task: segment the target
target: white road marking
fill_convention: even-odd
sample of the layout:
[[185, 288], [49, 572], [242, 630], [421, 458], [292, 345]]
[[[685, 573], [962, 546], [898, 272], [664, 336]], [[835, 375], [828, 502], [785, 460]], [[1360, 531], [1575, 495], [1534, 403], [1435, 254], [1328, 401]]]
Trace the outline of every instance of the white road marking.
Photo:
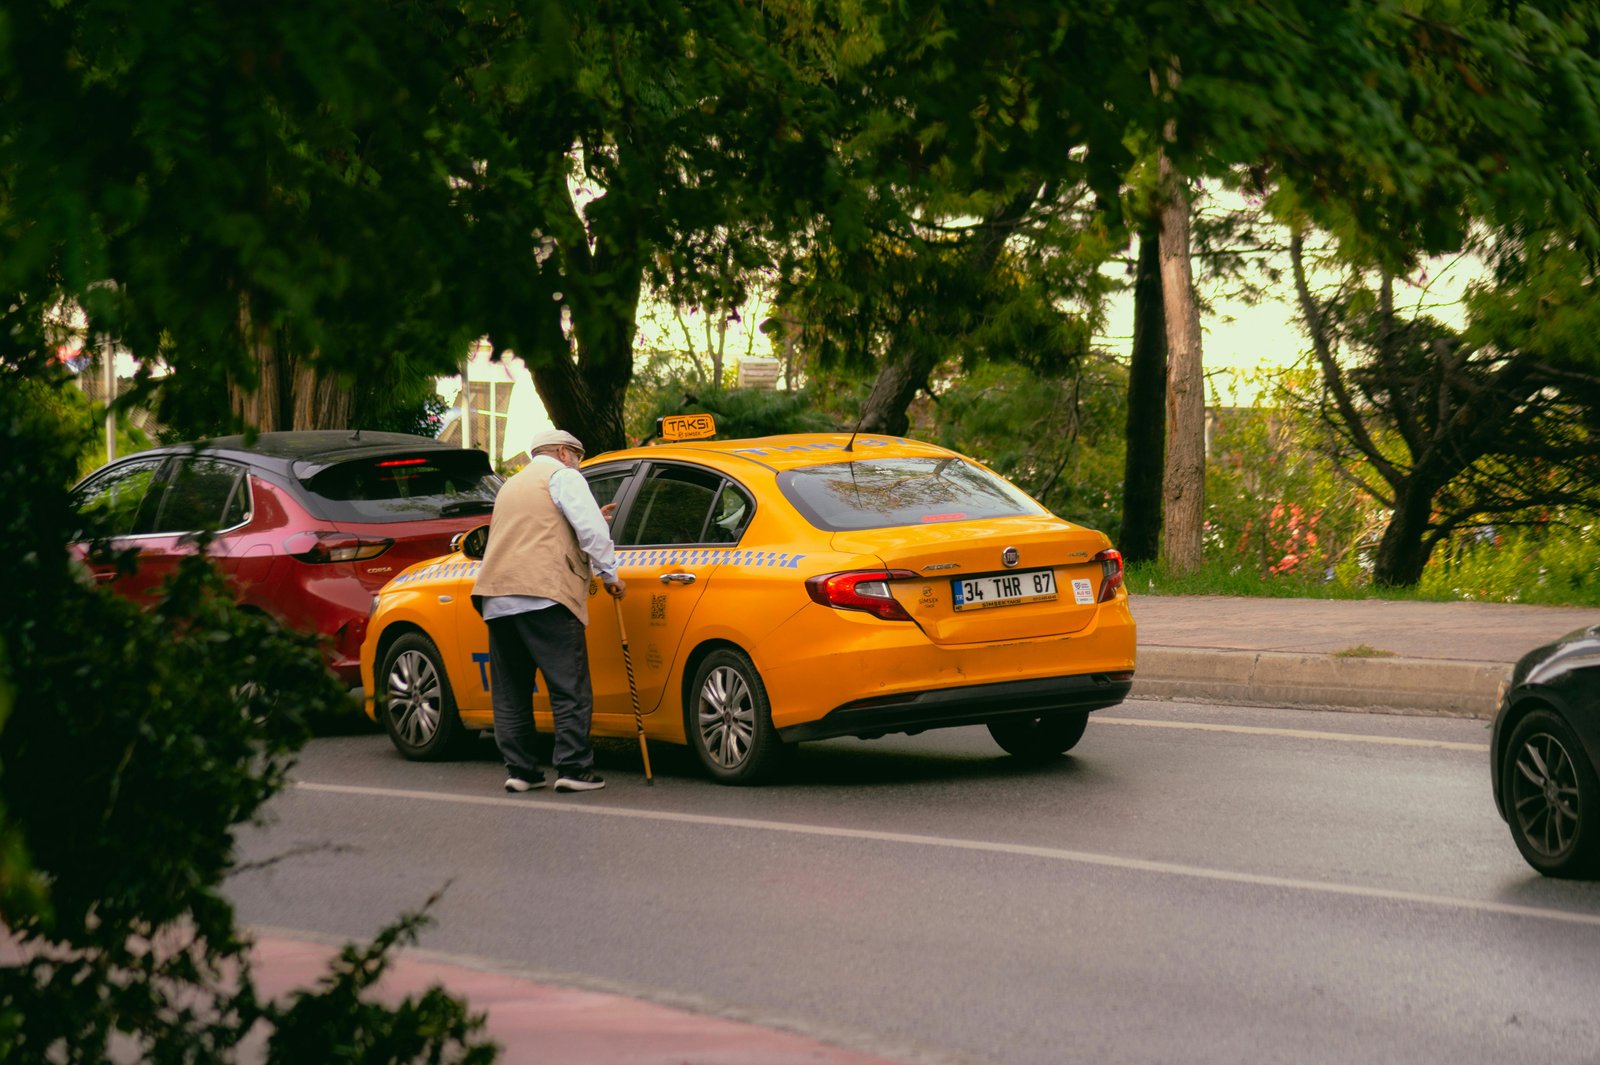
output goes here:
[[1462, 742], [1306, 730], [1194, 722], [1119, 718], [1095, 714], [1090, 722], [1142, 727], [1179, 729], [1326, 740], [1355, 743], [1419, 747], [1487, 753], [1490, 745]]
[[1583, 913], [1507, 903], [1233, 871], [1049, 847], [893, 832], [620, 807], [612, 807], [536, 799], [465, 795], [453, 793], [295, 781], [298, 791], [517, 809], [541, 814], [562, 813], [731, 828], [991, 853], [1238, 884], [1432, 906], [1456, 910], [1549, 920], [1600, 927], [1600, 913]]

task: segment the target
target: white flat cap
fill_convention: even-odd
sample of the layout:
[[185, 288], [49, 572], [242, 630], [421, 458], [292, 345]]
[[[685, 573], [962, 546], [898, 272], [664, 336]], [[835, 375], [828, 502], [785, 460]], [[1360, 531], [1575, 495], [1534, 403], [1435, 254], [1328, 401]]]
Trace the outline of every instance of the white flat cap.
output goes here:
[[576, 436], [563, 430], [551, 429], [533, 435], [528, 445], [528, 450], [531, 455], [543, 448], [562, 446], [570, 447], [581, 454], [586, 453], [583, 444]]

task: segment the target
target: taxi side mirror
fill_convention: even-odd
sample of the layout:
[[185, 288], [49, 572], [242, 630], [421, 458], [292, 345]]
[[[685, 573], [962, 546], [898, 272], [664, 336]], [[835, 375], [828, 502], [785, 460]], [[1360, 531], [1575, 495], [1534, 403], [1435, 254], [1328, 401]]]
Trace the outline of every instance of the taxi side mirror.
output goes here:
[[450, 541], [450, 551], [459, 551], [469, 558], [479, 560], [483, 558], [486, 549], [490, 527], [486, 525], [482, 525], [465, 532], [456, 534]]

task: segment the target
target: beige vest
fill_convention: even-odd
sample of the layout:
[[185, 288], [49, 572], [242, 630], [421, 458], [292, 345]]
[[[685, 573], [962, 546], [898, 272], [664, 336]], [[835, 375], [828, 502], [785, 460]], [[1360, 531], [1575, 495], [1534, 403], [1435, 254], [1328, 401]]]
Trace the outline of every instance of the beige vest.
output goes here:
[[473, 589], [473, 596], [521, 595], [546, 597], [567, 607], [586, 626], [591, 573], [588, 558], [578, 544], [575, 533], [551, 497], [549, 486], [552, 475], [562, 467], [538, 460], [511, 477], [498, 492], [491, 518], [491, 534]]

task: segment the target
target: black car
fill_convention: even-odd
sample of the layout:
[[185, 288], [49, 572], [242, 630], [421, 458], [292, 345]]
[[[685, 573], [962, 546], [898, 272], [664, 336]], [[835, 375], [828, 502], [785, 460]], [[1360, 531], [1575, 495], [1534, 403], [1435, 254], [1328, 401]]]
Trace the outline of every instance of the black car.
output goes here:
[[1509, 823], [1514, 841], [1528, 863], [1545, 876], [1584, 879], [1600, 876], [1600, 695], [1600, 628], [1598, 624], [1528, 653], [1516, 664], [1493, 726], [1491, 749], [1494, 794], [1498, 810]]

